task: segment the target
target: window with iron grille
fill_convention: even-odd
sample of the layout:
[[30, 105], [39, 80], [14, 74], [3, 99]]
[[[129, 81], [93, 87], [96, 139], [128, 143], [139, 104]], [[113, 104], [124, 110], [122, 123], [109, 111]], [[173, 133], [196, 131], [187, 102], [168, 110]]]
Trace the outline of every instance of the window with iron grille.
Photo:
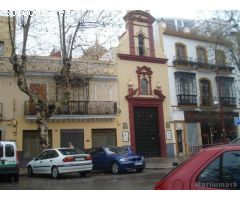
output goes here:
[[236, 94], [235, 89], [234, 78], [230, 77], [217, 77], [216, 79], [218, 84], [219, 90], [219, 95], [222, 105], [222, 106], [226, 106], [235, 107], [236, 105]]
[[196, 105], [197, 103], [197, 95], [196, 82], [195, 75], [194, 73], [176, 72], [175, 73], [175, 77], [176, 91], [178, 103], [180, 105]]

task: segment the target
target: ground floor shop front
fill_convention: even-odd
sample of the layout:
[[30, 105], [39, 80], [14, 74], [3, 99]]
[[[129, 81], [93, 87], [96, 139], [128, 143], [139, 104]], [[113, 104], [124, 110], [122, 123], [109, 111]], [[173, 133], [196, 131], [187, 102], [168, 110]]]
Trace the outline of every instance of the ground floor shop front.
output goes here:
[[[88, 149], [97, 146], [119, 146], [128, 145], [122, 142], [122, 137], [118, 134], [119, 132], [118, 127], [119, 129], [118, 121], [115, 119], [107, 120], [98, 120], [74, 121], [70, 120], [58, 121], [50, 121], [48, 125], [48, 134], [49, 148], [69, 147], [69, 142], [71, 142], [75, 148], [84, 149]], [[21, 120], [17, 120], [16, 127], [12, 127], [12, 122], [1, 123], [1, 140], [11, 140], [16, 142], [20, 157], [21, 160], [28, 160], [35, 157], [39, 154], [41, 150], [40, 145], [40, 141], [39, 132], [37, 129], [37, 125], [32, 121]], [[15, 129], [15, 132], [12, 130]]]

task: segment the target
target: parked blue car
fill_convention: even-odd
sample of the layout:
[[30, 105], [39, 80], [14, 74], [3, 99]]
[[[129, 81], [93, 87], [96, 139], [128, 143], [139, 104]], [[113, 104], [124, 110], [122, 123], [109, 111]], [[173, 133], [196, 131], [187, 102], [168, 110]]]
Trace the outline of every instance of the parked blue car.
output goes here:
[[93, 169], [98, 170], [108, 170], [112, 171], [113, 174], [117, 174], [123, 171], [131, 170], [135, 170], [138, 172], [142, 172], [145, 167], [145, 164], [144, 157], [139, 155], [135, 154], [130, 147], [96, 147], [92, 149], [91, 149], [89, 153], [91, 154], [92, 158], [93, 165]]

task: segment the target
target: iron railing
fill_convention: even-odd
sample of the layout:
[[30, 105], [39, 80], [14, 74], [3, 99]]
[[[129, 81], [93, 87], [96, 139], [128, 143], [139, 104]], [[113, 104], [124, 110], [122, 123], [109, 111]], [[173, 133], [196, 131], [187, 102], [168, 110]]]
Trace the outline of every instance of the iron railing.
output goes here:
[[[61, 108], [55, 111], [54, 115], [101, 115], [116, 114], [117, 112], [117, 103], [112, 101], [69, 101], [68, 104], [65, 105]], [[35, 115], [37, 111], [36, 110], [34, 103], [31, 101], [25, 101], [25, 103], [24, 108], [25, 106], [24, 113], [26, 115]]]
[[174, 66], [179, 65], [186, 66], [190, 66], [194, 68], [195, 69], [203, 69], [214, 70], [218, 70], [220, 72], [233, 72], [231, 71], [235, 69], [234, 67], [231, 67], [231, 65], [227, 63], [222, 64], [218, 64], [211, 62], [207, 62], [206, 60], [200, 59], [193, 59], [192, 57], [178, 56], [174, 56], [173, 58], [173, 62]]
[[177, 95], [177, 100], [179, 105], [197, 105], [197, 95], [190, 95], [180, 94], [182, 95]]
[[236, 98], [234, 97], [222, 97], [220, 98], [221, 102], [221, 105], [224, 107], [236, 107]]
[[189, 155], [193, 155], [200, 151], [202, 149], [202, 145], [189, 145]]
[[174, 56], [173, 59], [173, 64], [176, 65], [185, 65], [190, 66], [188, 65], [193, 66], [194, 64], [193, 59], [192, 57], [178, 56]]

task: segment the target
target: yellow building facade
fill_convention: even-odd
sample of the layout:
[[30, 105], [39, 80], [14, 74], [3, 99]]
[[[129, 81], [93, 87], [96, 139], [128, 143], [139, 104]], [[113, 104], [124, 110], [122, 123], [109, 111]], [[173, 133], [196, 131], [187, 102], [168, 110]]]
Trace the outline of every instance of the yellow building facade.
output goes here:
[[120, 119], [121, 123], [120, 129], [123, 139], [126, 137], [126, 144], [129, 136], [129, 144], [139, 153], [145, 156], [153, 157], [156, 156], [167, 156], [169, 147], [165, 135], [168, 128], [167, 126], [169, 119], [169, 102], [168, 71], [167, 60], [164, 54], [161, 41], [162, 40], [161, 36], [154, 36], [152, 24], [153, 24], [155, 20], [148, 12], [140, 11], [130, 11], [125, 15], [124, 19], [126, 23], [126, 32], [119, 38], [119, 46], [116, 52], [116, 63], [118, 71], [119, 87], [119, 107], [121, 111]]
[[[72, 91], [68, 105], [55, 113], [50, 119], [48, 123], [50, 147], [66, 147], [70, 141], [75, 147], [87, 149], [96, 146], [106, 145], [111, 146], [121, 146], [130, 145], [139, 153], [147, 157], [160, 156], [169, 156], [173, 150], [172, 144], [173, 138], [166, 136], [168, 132], [169, 112], [169, 96], [167, 59], [163, 51], [161, 35], [153, 35], [152, 24], [156, 21], [148, 12], [140, 11], [130, 11], [125, 16], [126, 30], [119, 39], [119, 46], [114, 49], [114, 57], [111, 62], [99, 61], [86, 62], [78, 59], [73, 60], [72, 67]], [[8, 60], [9, 52], [7, 33], [1, 30], [0, 41], [4, 41], [4, 53], [0, 58], [0, 103], [1, 107], [0, 122], [0, 140], [15, 140], [23, 160], [29, 159], [40, 152], [39, 139], [34, 108], [29, 97], [19, 90], [16, 81], [11, 65]], [[27, 77], [30, 88], [44, 96], [49, 101], [55, 101], [61, 96], [60, 59], [56, 57], [29, 57]]]

